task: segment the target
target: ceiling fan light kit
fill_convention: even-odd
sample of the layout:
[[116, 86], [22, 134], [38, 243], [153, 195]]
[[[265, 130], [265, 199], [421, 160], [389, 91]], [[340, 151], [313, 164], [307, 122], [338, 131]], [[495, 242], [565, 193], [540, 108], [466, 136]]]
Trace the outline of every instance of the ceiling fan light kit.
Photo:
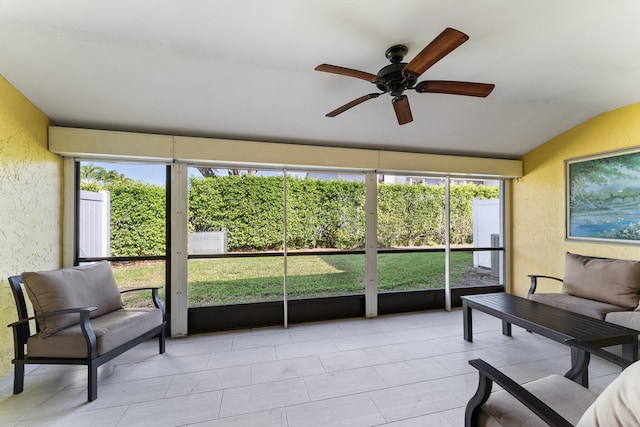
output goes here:
[[399, 125], [410, 123], [413, 119], [408, 97], [403, 93], [407, 90], [414, 90], [419, 93], [435, 93], [482, 97], [488, 96], [494, 88], [494, 84], [453, 81], [427, 80], [416, 83], [420, 76], [428, 69], [469, 39], [467, 35], [457, 30], [450, 28], [446, 28], [413, 59], [408, 63], [402, 62], [408, 51], [407, 45], [395, 45], [386, 50], [385, 56], [392, 63], [380, 69], [376, 75], [358, 70], [327, 64], [318, 65], [314, 70], [343, 75], [369, 81], [374, 84], [382, 92], [369, 94], [356, 99], [328, 113], [326, 117], [334, 117], [370, 99], [376, 98], [382, 94], [387, 93], [394, 97], [392, 102]]

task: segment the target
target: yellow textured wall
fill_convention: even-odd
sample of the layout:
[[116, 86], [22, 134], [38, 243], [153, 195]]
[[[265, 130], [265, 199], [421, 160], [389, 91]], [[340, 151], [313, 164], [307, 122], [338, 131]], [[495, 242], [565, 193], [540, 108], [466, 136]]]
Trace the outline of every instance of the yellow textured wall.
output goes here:
[[[640, 103], [632, 105], [602, 114], [558, 136], [523, 156], [523, 177], [513, 182], [512, 191], [512, 292], [524, 297], [530, 284], [526, 274], [542, 274], [562, 277], [564, 273], [564, 252], [571, 252], [587, 255], [640, 260], [640, 246], [576, 242], [565, 241], [565, 189], [564, 174], [565, 160], [599, 153], [635, 147], [640, 147]], [[541, 291], [559, 291], [559, 283], [547, 283], [540, 287]]]
[[47, 146], [48, 118], [3, 78], [0, 76], [0, 284], [0, 379], [12, 372], [13, 339], [11, 330], [5, 326], [18, 318], [6, 277], [28, 270], [44, 270], [60, 267], [61, 257], [62, 162], [60, 157], [49, 152]]

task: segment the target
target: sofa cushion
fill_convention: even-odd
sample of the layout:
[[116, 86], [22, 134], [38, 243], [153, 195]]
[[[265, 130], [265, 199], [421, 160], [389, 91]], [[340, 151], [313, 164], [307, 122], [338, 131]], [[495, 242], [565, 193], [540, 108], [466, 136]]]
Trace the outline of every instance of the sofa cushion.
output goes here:
[[[96, 336], [97, 354], [99, 356], [125, 343], [130, 341], [162, 324], [163, 320], [162, 310], [155, 308], [128, 308], [117, 310], [91, 320], [91, 325]], [[31, 357], [87, 358], [87, 347], [79, 324], [66, 328], [45, 338], [40, 335], [31, 336], [27, 342], [27, 355]]]
[[[124, 306], [112, 272], [109, 263], [103, 261], [88, 265], [41, 272], [26, 272], [22, 274], [22, 279], [29, 297], [37, 314], [53, 311], [72, 308], [97, 307], [91, 314], [91, 318], [100, 316], [115, 310], [120, 309]], [[66, 314], [37, 320], [41, 336], [46, 337], [62, 329], [79, 322], [79, 314]]]
[[[597, 399], [597, 394], [560, 375], [550, 375], [550, 376], [524, 384], [523, 387], [529, 391], [553, 409], [572, 424], [576, 423], [587, 409]], [[482, 406], [478, 415], [478, 425], [487, 426], [543, 426], [547, 425], [521, 403], [505, 391], [501, 390], [492, 393], [487, 402]]]
[[616, 312], [608, 313], [605, 318], [605, 321], [629, 328], [638, 330], [640, 334], [640, 313], [637, 311], [627, 311], [623, 312]]
[[596, 400], [585, 412], [577, 424], [578, 427], [597, 426], [604, 426], [608, 427], [619, 426], [636, 426], [640, 425], [640, 381], [636, 380], [640, 377], [640, 362], [637, 362], [626, 368], [611, 384], [609, 384]]
[[601, 320], [605, 320], [605, 316], [609, 313], [614, 312], [629, 312], [634, 313], [631, 309], [608, 303], [593, 300], [579, 297], [572, 295], [556, 293], [535, 293], [530, 295], [530, 300], [545, 304], [554, 306], [561, 309], [574, 312]]
[[637, 308], [640, 297], [640, 262], [636, 261], [604, 258], [593, 258], [566, 252], [565, 260], [565, 271], [562, 292], [584, 298], [604, 302], [629, 308]]

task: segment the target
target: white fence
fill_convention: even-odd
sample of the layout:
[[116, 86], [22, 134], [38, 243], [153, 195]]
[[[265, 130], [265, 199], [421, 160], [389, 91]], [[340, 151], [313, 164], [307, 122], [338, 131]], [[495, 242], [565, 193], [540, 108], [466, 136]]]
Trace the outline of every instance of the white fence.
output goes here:
[[[496, 199], [485, 200], [473, 199], [473, 243], [474, 247], [500, 247], [500, 200]], [[491, 268], [491, 276], [499, 277], [501, 270], [500, 266], [501, 258], [499, 253], [495, 251], [480, 251], [474, 253], [474, 267]]]
[[110, 257], [110, 195], [109, 191], [101, 191], [97, 193], [88, 191], [81, 190], [80, 194], [79, 215], [80, 219], [79, 228], [79, 251], [80, 257]]

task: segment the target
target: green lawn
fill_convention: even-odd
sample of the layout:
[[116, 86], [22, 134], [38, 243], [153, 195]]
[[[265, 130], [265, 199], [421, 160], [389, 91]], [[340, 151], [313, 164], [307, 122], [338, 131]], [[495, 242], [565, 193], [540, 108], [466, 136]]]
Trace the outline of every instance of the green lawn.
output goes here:
[[[251, 257], [244, 258], [206, 259], [190, 260], [188, 268], [189, 286], [189, 306], [228, 304], [246, 302], [283, 300], [283, 257]], [[364, 293], [365, 273], [365, 255], [344, 255], [289, 256], [287, 260], [287, 292], [289, 298], [297, 298]], [[388, 253], [378, 255], [378, 288], [380, 292], [444, 287], [444, 253]], [[150, 286], [164, 283], [164, 263], [147, 262], [120, 266], [114, 265], [114, 274], [120, 287]], [[462, 286], [462, 275], [472, 266], [472, 253], [454, 252], [451, 256], [451, 286]], [[146, 295], [127, 296], [134, 305], [145, 305]]]

